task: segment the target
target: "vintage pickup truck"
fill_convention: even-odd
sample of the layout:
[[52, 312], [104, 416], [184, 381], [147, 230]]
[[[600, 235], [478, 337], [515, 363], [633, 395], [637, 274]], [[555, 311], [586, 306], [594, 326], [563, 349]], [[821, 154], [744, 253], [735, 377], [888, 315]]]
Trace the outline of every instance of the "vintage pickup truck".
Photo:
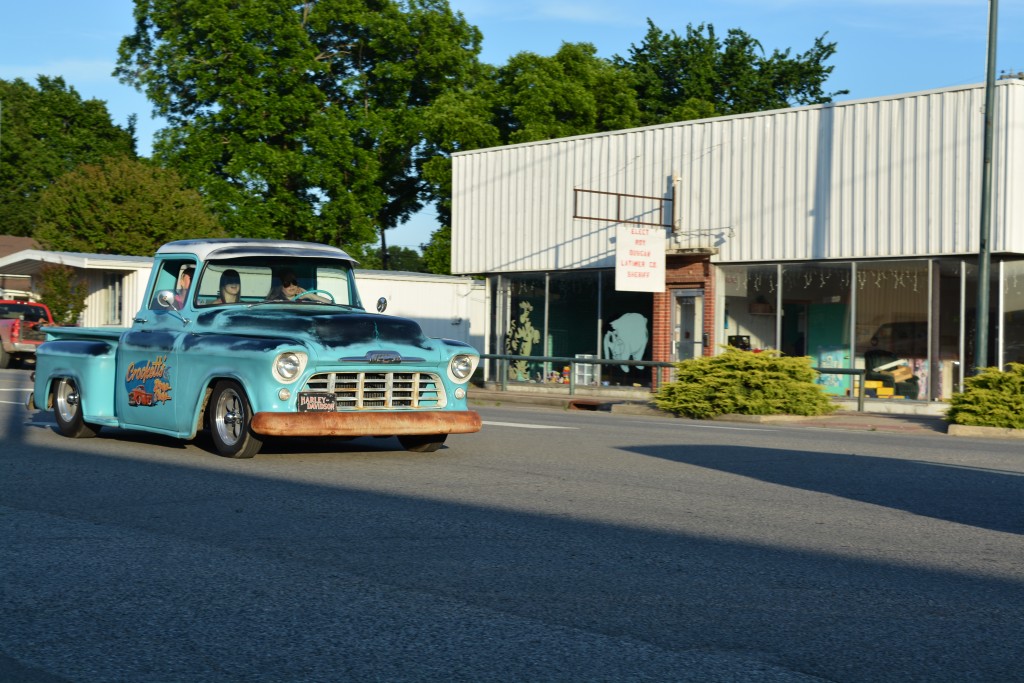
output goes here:
[[7, 369], [13, 361], [24, 361], [34, 357], [37, 348], [47, 337], [41, 328], [53, 324], [51, 312], [45, 304], [34, 302], [2, 299], [0, 303], [0, 369]]
[[415, 321], [382, 314], [386, 301], [378, 301], [378, 313], [367, 312], [360, 302], [351, 258], [338, 247], [300, 242], [269, 240], [216, 239], [173, 241], [158, 249], [142, 307], [130, 328], [45, 328], [49, 339], [38, 348], [34, 387], [28, 403], [30, 409], [53, 409], [59, 432], [70, 437], [93, 436], [103, 425], [192, 439], [206, 427], [217, 453], [230, 458], [254, 457], [266, 437], [321, 437], [395, 436], [407, 451], [437, 451], [449, 434], [478, 432], [481, 417], [467, 408], [467, 385], [480, 360], [476, 349], [459, 341], [426, 338]]

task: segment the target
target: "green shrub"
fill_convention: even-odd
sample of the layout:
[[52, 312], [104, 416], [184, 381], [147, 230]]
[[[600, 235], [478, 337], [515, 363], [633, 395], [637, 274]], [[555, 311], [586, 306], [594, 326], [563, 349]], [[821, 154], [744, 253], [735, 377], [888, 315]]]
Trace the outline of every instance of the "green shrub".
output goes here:
[[815, 381], [818, 374], [812, 367], [810, 357], [784, 357], [777, 351], [750, 352], [730, 347], [719, 356], [690, 359], [676, 364], [676, 380], [661, 387], [655, 396], [655, 403], [661, 409], [691, 418], [704, 419], [725, 414], [768, 415], [781, 414], [804, 415], [821, 415], [833, 412], [837, 407]]
[[946, 420], [955, 424], [1019, 429], [1024, 428], [1024, 364], [1010, 363], [1004, 372], [992, 366], [965, 380], [964, 392], [954, 394], [950, 400], [950, 407], [946, 413]]

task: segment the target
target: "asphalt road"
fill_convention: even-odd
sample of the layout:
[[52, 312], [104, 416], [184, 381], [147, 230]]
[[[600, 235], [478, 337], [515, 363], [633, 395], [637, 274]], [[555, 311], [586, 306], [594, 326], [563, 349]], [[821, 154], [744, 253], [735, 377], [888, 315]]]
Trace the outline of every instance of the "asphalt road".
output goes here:
[[1024, 680], [1024, 475], [1019, 442], [783, 426], [721, 424], [520, 407], [482, 407], [483, 432], [454, 437], [436, 454], [406, 454], [393, 439], [278, 441], [246, 462], [219, 458], [205, 445], [108, 429], [95, 439], [68, 440], [55, 433], [51, 415], [26, 411], [21, 404], [27, 371], [0, 371], [0, 681], [34, 681], [1005, 681]]

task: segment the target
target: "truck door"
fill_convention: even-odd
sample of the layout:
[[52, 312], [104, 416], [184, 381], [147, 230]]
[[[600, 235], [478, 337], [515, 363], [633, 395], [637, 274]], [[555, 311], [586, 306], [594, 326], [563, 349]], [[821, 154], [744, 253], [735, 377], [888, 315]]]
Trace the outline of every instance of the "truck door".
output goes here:
[[191, 300], [191, 292], [181, 294], [182, 310], [169, 310], [157, 303], [157, 293], [162, 290], [177, 290], [185, 269], [196, 265], [190, 261], [165, 260], [158, 265], [143, 307], [136, 316], [131, 327], [121, 338], [118, 350], [118, 375], [115, 387], [117, 412], [125, 425], [178, 434], [191, 431], [181, 426], [192, 416], [194, 406], [184, 405], [189, 402], [179, 392], [179, 350], [184, 336], [189, 333], [194, 315]]

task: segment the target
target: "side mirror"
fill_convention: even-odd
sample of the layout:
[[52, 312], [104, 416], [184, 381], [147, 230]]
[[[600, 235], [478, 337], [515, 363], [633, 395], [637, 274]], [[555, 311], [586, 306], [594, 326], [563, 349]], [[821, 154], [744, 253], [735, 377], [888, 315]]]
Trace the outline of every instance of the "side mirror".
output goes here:
[[377, 302], [376, 308], [379, 313], [383, 313], [387, 307], [387, 301], [385, 297], [380, 297]]
[[163, 308], [168, 309], [175, 309], [175, 293], [171, 290], [162, 290], [157, 293], [156, 298], [157, 303]]

